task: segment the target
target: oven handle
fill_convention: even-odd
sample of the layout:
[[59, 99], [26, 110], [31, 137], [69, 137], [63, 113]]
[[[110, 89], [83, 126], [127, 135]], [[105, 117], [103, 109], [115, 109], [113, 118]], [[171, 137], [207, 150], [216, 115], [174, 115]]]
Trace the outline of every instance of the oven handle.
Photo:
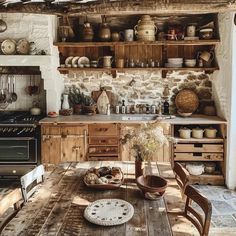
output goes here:
[[3, 140], [23, 140], [27, 141], [32, 140], [36, 140], [36, 138], [32, 137], [10, 137], [2, 138], [1, 136], [0, 141]]

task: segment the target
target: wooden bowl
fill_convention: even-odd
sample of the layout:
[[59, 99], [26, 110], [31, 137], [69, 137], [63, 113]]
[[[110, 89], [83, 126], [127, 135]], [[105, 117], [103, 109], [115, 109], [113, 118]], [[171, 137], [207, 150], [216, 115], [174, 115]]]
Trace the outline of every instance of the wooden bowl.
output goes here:
[[153, 175], [147, 175], [145, 176], [141, 176], [136, 179], [137, 185], [143, 193], [145, 197], [147, 193], [158, 193], [159, 196], [162, 196], [164, 193], [167, 187], [167, 181], [163, 178], [159, 176]]

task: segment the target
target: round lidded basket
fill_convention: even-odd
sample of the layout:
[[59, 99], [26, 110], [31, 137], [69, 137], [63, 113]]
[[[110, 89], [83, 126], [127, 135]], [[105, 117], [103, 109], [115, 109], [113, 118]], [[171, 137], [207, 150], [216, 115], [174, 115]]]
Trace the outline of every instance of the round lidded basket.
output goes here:
[[193, 91], [189, 89], [182, 89], [177, 95], [175, 99], [175, 104], [178, 110], [184, 113], [192, 113], [196, 111], [199, 105], [199, 100], [197, 94]]

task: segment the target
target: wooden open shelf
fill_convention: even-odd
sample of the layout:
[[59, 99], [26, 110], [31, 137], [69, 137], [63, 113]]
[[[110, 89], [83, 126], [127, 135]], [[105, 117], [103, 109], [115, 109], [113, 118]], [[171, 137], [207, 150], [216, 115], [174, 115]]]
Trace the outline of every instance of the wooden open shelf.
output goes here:
[[213, 139], [209, 138], [195, 139], [196, 138], [184, 139], [177, 137], [175, 137], [176, 143], [224, 143], [224, 139], [222, 138], [217, 138]]
[[65, 68], [67, 67], [63, 68], [59, 67], [58, 70], [60, 73], [65, 74], [69, 73], [70, 72], [92, 71], [95, 72], [107, 72], [116, 73], [117, 71], [120, 72], [139, 71], [201, 71], [212, 72], [220, 69], [218, 68], [220, 67], [215, 67], [205, 68], [201, 67], [185, 68], [186, 67], [180, 68], [167, 68], [163, 67], [153, 68]]
[[219, 162], [223, 162], [224, 161], [223, 157], [222, 159], [217, 158], [213, 158], [209, 159], [196, 157], [194, 158], [176, 158], [175, 156], [174, 161], [179, 161], [186, 162], [193, 161], [195, 162], [202, 161], [206, 162], [204, 161], [209, 162], [214, 161], [215, 163], [215, 161]]
[[147, 42], [139, 41], [125, 42], [121, 41], [117, 42], [56, 42], [55, 41], [54, 46], [71, 48], [72, 47], [105, 47], [124, 46], [130, 46], [149, 45], [161, 45], [159, 46], [168, 45], [177, 45], [175, 46], [182, 45], [216, 45], [220, 43], [220, 40], [218, 39], [213, 39], [209, 40], [180, 40], [172, 41], [168, 40], [160, 41], [153, 41]]

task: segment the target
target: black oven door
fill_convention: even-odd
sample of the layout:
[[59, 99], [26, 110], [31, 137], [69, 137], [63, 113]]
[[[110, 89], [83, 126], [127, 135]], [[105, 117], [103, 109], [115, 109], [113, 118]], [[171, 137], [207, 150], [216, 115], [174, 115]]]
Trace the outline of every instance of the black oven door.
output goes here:
[[0, 138], [0, 164], [17, 164], [15, 163], [24, 164], [36, 163], [37, 161], [37, 139], [28, 137], [18, 137], [20, 138], [15, 137], [11, 137], [3, 138], [4, 137]]

